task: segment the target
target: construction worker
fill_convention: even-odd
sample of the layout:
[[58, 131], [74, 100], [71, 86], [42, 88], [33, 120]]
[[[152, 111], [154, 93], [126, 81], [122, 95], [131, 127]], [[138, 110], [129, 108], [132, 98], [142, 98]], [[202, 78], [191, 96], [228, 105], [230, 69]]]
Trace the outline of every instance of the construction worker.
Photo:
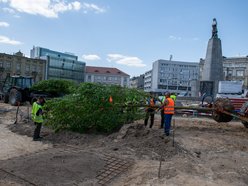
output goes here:
[[[164, 124], [164, 106], [161, 106], [163, 107], [160, 108], [161, 114], [160, 112], [161, 116], [161, 123], [160, 128], [163, 128]], [[165, 100], [167, 98], [164, 96], [163, 95], [160, 101], [162, 105], [163, 105]]]
[[174, 100], [169, 96], [171, 96], [169, 92], [167, 92], [165, 96], [166, 98], [164, 102], [164, 119], [165, 117], [164, 124], [164, 132], [166, 136], [169, 136], [170, 134], [171, 123], [172, 117], [174, 114], [174, 105], [175, 107]]
[[43, 97], [39, 97], [37, 101], [33, 103], [32, 108], [31, 117], [32, 115], [32, 120], [33, 120], [36, 127], [34, 131], [33, 138], [34, 141], [37, 141], [42, 139], [42, 137], [40, 137], [40, 132], [43, 121], [44, 121], [43, 116], [43, 106], [45, 102], [45, 99]]
[[175, 102], [177, 97], [176, 94], [177, 93], [171, 93], [170, 99], [171, 97], [174, 101]]
[[152, 97], [152, 93], [150, 93], [150, 96], [147, 100], [147, 104], [149, 105], [146, 109], [146, 114], [145, 118], [144, 125], [147, 126], [149, 118], [150, 116], [150, 126], [148, 127], [152, 128], [154, 121], [155, 107], [154, 109], [155, 101], [155, 100], [153, 96]]

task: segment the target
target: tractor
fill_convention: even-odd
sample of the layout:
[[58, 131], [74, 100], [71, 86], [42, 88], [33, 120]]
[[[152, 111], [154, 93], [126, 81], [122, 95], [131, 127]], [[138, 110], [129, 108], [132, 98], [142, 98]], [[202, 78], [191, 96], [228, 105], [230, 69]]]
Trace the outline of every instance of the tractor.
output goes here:
[[18, 76], [14, 75], [16, 76], [7, 76], [5, 80], [2, 88], [2, 92], [4, 101], [4, 103], [9, 103], [14, 106], [15, 106], [22, 103], [27, 101], [31, 103], [32, 105], [33, 101], [37, 99], [37, 97], [41, 96], [45, 97], [50, 96], [46, 93], [40, 92], [35, 92], [30, 90], [33, 84], [33, 78], [28, 76]]

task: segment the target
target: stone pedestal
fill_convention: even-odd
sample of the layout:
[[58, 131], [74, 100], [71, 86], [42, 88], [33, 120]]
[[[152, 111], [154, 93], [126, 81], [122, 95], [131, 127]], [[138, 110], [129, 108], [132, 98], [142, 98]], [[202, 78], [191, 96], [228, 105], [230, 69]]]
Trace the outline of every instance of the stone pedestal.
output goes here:
[[218, 91], [218, 82], [224, 80], [223, 69], [222, 52], [221, 41], [220, 39], [216, 37], [212, 37], [209, 41], [208, 44], [206, 56], [203, 68], [202, 77], [202, 81], [213, 81], [214, 83], [213, 92], [213, 96], [216, 96], [216, 94]]

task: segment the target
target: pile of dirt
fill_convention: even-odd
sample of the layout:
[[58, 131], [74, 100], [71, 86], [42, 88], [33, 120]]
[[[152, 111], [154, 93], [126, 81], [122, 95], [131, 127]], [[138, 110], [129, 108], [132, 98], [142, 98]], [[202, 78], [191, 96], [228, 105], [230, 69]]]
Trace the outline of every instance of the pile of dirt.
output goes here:
[[129, 153], [135, 155], [137, 158], [157, 160], [161, 158], [162, 155], [164, 160], [164, 158], [170, 158], [174, 156], [174, 155], [178, 153], [177, 149], [175, 147], [174, 148], [172, 143], [173, 141], [172, 137], [169, 137], [165, 136], [162, 129], [155, 128], [149, 129], [151, 128], [147, 128], [142, 124], [133, 123], [131, 124], [127, 124], [123, 126], [119, 132], [108, 136], [108, 143], [111, 139], [113, 141], [112, 146], [114, 146], [117, 148], [115, 150], [127, 154]]
[[[68, 131], [62, 131], [55, 133], [52, 130], [45, 126], [42, 127], [41, 132], [41, 136], [43, 136], [43, 142], [48, 143], [64, 145], [70, 145], [77, 146], [81, 148], [104, 148], [109, 150], [109, 153], [113, 152], [116, 153], [127, 155], [127, 156], [134, 155], [138, 158], [143, 158], [157, 160], [163, 155], [163, 158], [169, 158], [173, 156], [178, 153], [177, 149], [172, 146], [172, 137], [168, 137], [164, 135], [163, 130], [156, 127], [151, 129], [144, 126], [144, 124], [136, 123], [126, 124], [117, 132], [110, 135], [88, 134], [82, 134], [74, 132]], [[20, 122], [17, 124], [12, 124], [7, 127], [13, 132], [21, 135], [25, 135], [29, 137], [32, 137], [35, 126], [32, 122]]]

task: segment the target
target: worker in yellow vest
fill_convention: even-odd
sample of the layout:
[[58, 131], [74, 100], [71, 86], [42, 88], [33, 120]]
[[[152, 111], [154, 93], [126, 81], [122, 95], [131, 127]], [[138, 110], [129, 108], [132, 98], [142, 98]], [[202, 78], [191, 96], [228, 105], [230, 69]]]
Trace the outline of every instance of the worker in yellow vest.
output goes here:
[[176, 94], [177, 93], [171, 93], [170, 98], [172, 98], [174, 101], [175, 102], [177, 97]]
[[33, 120], [36, 127], [34, 131], [33, 138], [34, 141], [37, 141], [42, 139], [41, 135], [40, 137], [40, 132], [43, 121], [44, 121], [43, 116], [43, 106], [45, 102], [45, 99], [43, 97], [39, 97], [37, 101], [33, 103], [32, 108], [31, 114], [32, 120]]

